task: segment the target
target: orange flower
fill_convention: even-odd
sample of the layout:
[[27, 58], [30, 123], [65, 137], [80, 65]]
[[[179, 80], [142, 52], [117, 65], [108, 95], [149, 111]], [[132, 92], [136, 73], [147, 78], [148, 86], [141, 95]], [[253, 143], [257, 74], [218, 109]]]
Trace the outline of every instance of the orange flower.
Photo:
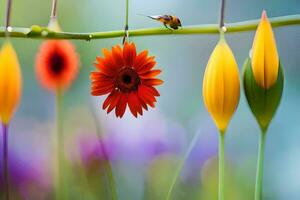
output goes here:
[[108, 51], [107, 49], [103, 49], [104, 58], [98, 57], [96, 58], [98, 62], [94, 64], [99, 71], [93, 72], [91, 73], [90, 78], [92, 82], [91, 93], [94, 96], [99, 96], [109, 94], [103, 104], [103, 110], [107, 109], [107, 113], [110, 113], [114, 108], [116, 116], [121, 118], [125, 112], [127, 103], [132, 114], [136, 117], [143, 114], [143, 108], [148, 111], [148, 105], [154, 108], [154, 104], [156, 101], [156, 97], [161, 95], [154, 87], [163, 83], [162, 80], [155, 78], [162, 70], [153, 69], [156, 63], [153, 57], [148, 57], [148, 52], [146, 49], [137, 55], [134, 43], [130, 43], [125, 42], [123, 49], [118, 45], [112, 48], [112, 51]]
[[79, 61], [78, 56], [73, 45], [69, 41], [57, 40], [52, 40], [44, 42], [41, 46], [36, 58], [36, 74], [38, 79], [44, 87], [50, 90], [54, 91], [58, 89], [64, 89], [68, 88], [76, 77], [78, 73], [78, 69]]

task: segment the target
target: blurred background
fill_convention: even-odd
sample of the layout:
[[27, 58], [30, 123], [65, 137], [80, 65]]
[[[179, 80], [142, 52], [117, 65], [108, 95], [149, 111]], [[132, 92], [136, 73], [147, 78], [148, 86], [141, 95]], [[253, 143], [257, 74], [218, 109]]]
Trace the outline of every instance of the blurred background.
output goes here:
[[[91, 97], [89, 75], [94, 68], [92, 64], [97, 55], [101, 56], [101, 49], [121, 43], [122, 38], [87, 41], [73, 41], [80, 55], [81, 65], [79, 77], [65, 95], [64, 106], [65, 151], [68, 162], [67, 167], [68, 193], [69, 199], [111, 199], [106, 175], [105, 158], [101, 150], [104, 146], [111, 159], [119, 200], [157, 200], [164, 199], [178, 165], [195, 134], [199, 134], [198, 140], [186, 163], [175, 187], [172, 199], [201, 199], [208, 200], [217, 199], [217, 148], [218, 132], [202, 102], [202, 79], [207, 61], [218, 39], [218, 35], [190, 35], [188, 36], [153, 36], [130, 38], [136, 43], [138, 50], [148, 49], [151, 55], [155, 55], [159, 67], [163, 72], [160, 78], [166, 82], [158, 88], [161, 94], [156, 108], [144, 113], [142, 117], [135, 119], [128, 111], [122, 119], [116, 119], [113, 113], [108, 115], [101, 108], [105, 97]], [[36, 80], [34, 70], [35, 55], [42, 40], [36, 39], [11, 39], [18, 54], [23, 74], [23, 92], [22, 101], [10, 127], [9, 144], [11, 181], [14, 199], [46, 200], [53, 199], [53, 170], [55, 155], [53, 146], [55, 131], [55, 104], [54, 94], [44, 90]], [[264, 200], [300, 200], [300, 174], [300, 128], [299, 124], [300, 106], [300, 78], [300, 26], [288, 26], [274, 29], [281, 61], [285, 71], [285, 83], [284, 94], [280, 106], [268, 132], [265, 156], [264, 181]], [[259, 129], [242, 93], [238, 109], [231, 122], [226, 135], [226, 199], [235, 200], [249, 200], [254, 198], [254, 187]], [[106, 31], [123, 29], [125, 18], [125, 0], [58, 0], [58, 18], [63, 31], [82, 32]], [[219, 15], [219, 0], [130, 0], [129, 29], [158, 27], [162, 25], [141, 15], [174, 14], [181, 19], [183, 26], [201, 24], [217, 23]], [[260, 18], [262, 9], [266, 9], [269, 17], [300, 14], [300, 0], [251, 0], [226, 0], [226, 23]], [[49, 23], [51, 0], [18, 0], [13, 2], [11, 26], [29, 27], [34, 24], [45, 26]], [[227, 34], [227, 39], [237, 59], [240, 69], [251, 48], [254, 32]], [[0, 22], [4, 22], [5, 0], [0, 2]], [[5, 41], [1, 37], [0, 45]]]

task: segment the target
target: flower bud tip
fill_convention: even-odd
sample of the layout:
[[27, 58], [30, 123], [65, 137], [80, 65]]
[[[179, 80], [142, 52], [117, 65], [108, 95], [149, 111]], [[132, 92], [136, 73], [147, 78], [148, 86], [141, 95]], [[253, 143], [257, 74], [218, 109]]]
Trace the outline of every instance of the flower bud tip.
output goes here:
[[263, 10], [262, 13], [262, 17], [261, 15], [262, 20], [266, 20], [268, 18], [267, 15], [266, 10]]

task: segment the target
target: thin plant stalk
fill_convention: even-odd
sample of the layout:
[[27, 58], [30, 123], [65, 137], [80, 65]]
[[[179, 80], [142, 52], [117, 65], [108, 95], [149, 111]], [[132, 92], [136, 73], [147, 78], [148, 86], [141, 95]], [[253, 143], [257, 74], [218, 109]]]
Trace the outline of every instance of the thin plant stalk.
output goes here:
[[224, 25], [225, 11], [225, 0], [221, 0], [220, 13], [220, 19], [219, 26], [221, 29]]
[[[219, 154], [219, 176], [218, 195], [218, 199], [220, 200], [224, 200], [225, 191], [224, 190], [224, 179], [225, 174], [224, 167], [225, 159], [224, 161], [225, 141], [225, 131], [220, 131], [219, 134], [219, 150], [218, 148]], [[224, 22], [225, 14], [225, 0], [220, 0], [221, 4], [220, 5], [220, 19], [219, 23], [220, 33], [220, 38], [224, 38], [224, 32], [225, 32], [223, 28], [225, 26]]]
[[5, 36], [8, 37], [9, 35], [8, 27], [10, 26], [11, 9], [12, 1], [12, 0], [7, 0], [6, 10], [5, 25]]
[[98, 123], [98, 118], [94, 108], [93, 109], [91, 102], [90, 104], [90, 108], [93, 118], [95, 122], [95, 126], [98, 139], [101, 150], [103, 153], [106, 161], [107, 173], [110, 191], [111, 191], [111, 196], [112, 200], [117, 200], [118, 198], [116, 187], [115, 178], [114, 178], [112, 166], [109, 155], [108, 154], [104, 144], [101, 139], [102, 139], [101, 131], [99, 126]]
[[123, 39], [122, 43], [124, 44], [127, 38], [128, 41], [129, 35], [129, 31], [128, 33], [129, 27], [128, 23], [129, 25], [129, 0], [125, 0], [126, 2], [126, 7], [125, 22], [125, 27]]
[[51, 19], [56, 18], [57, 12], [56, 13], [57, 7], [57, 0], [53, 0], [52, 3], [51, 16], [50, 17]]
[[192, 141], [189, 146], [188, 149], [185, 154], [183, 158], [180, 162], [176, 170], [175, 174], [173, 178], [169, 189], [167, 193], [166, 200], [170, 200], [171, 199], [173, 190], [176, 184], [178, 178], [183, 168], [185, 163], [195, 146], [198, 140], [200, 133], [199, 131], [193, 138]]
[[57, 142], [56, 140], [57, 156], [57, 167], [56, 182], [57, 180], [56, 189], [56, 196], [57, 200], [60, 200], [65, 199], [65, 175], [66, 175], [64, 170], [65, 164], [64, 165], [65, 160], [64, 153], [64, 140], [63, 127], [62, 106], [63, 94], [62, 92], [59, 88], [56, 92], [56, 136]]
[[[116, 200], [118, 199], [118, 195], [117, 194], [115, 181], [112, 168], [111, 163], [108, 156], [106, 154], [107, 159], [106, 160], [106, 164], [108, 171], [108, 175], [109, 187], [111, 191], [111, 196], [112, 200]], [[106, 152], [104, 145], [102, 148], [102, 151]]]
[[225, 192], [224, 187], [224, 183], [225, 177], [224, 179], [225, 172], [224, 168], [225, 162], [224, 156], [225, 146], [225, 132], [220, 132], [219, 135], [219, 179], [218, 192], [219, 200], [224, 200]]
[[257, 169], [256, 177], [255, 192], [255, 200], [261, 200], [262, 198], [263, 173], [264, 159], [264, 153], [266, 138], [266, 133], [267, 132], [263, 131], [262, 132], [260, 135], [259, 148], [258, 152]]
[[3, 134], [3, 169], [4, 187], [4, 192], [5, 200], [9, 200], [10, 199], [9, 190], [9, 169], [8, 162], [9, 164], [8, 151], [8, 125], [6, 124], [2, 124]]
[[125, 26], [128, 26], [129, 20], [129, 0], [126, 0], [126, 9], [125, 22]]

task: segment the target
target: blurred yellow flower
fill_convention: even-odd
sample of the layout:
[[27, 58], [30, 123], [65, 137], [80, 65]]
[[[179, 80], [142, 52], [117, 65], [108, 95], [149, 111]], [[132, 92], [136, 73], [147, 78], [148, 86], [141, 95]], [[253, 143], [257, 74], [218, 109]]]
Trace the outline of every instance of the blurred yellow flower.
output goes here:
[[255, 36], [252, 49], [252, 59], [251, 57], [252, 64], [252, 68], [255, 79], [258, 85], [263, 88], [268, 89], [276, 83], [278, 75], [279, 62], [279, 58], [277, 50], [275, 38], [272, 29], [271, 25], [267, 17], [266, 11], [263, 10], [260, 24], [258, 26]]
[[225, 131], [232, 116], [236, 109], [239, 102], [240, 92], [240, 84], [238, 67], [233, 54], [230, 48], [226, 42], [224, 37], [222, 34], [219, 42], [211, 55], [206, 68], [203, 83], [203, 96], [205, 105], [215, 122], [218, 128], [221, 132], [225, 132]]
[[2, 48], [0, 52], [0, 114], [1, 120], [3, 124], [8, 124], [18, 105], [21, 97], [22, 81], [21, 71], [16, 53], [14, 49], [10, 43], [6, 42]]

